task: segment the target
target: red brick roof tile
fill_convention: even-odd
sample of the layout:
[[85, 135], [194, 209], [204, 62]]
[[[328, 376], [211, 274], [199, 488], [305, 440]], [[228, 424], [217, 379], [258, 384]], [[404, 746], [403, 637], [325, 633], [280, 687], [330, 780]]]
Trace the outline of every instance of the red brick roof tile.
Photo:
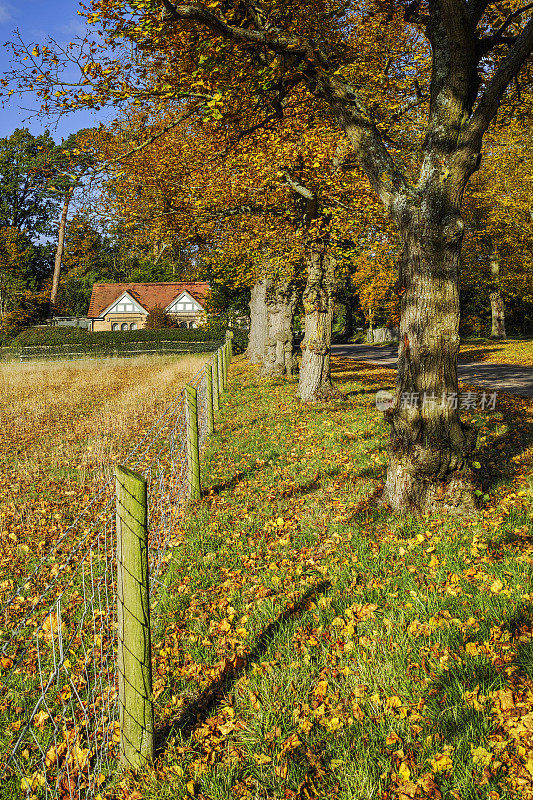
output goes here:
[[88, 313], [88, 318], [96, 318], [126, 291], [149, 312], [156, 307], [166, 308], [185, 290], [204, 307], [210, 284], [206, 282], [187, 282], [161, 283], [132, 283], [94, 284], [90, 301]]

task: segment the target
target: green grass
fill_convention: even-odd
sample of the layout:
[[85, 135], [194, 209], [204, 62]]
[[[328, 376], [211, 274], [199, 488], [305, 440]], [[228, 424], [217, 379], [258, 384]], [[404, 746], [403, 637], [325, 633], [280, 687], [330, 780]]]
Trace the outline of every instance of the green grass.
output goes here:
[[385, 469], [386, 426], [373, 404], [377, 388], [390, 388], [391, 372], [337, 359], [334, 376], [345, 397], [326, 405], [302, 406], [295, 398], [295, 382], [259, 381], [253, 369], [236, 360], [215, 433], [204, 452], [202, 468], [203, 499], [192, 507], [175, 536], [165, 595], [158, 608], [154, 668], [159, 755], [154, 770], [140, 777], [125, 776], [120, 785], [150, 800], [181, 798], [384, 798], [440, 797], [458, 799], [527, 797], [533, 786], [533, 751], [527, 714], [533, 710], [531, 586], [532, 540], [531, 403], [499, 396], [500, 410], [476, 417], [481, 437], [481, 481], [486, 498], [478, 518], [460, 521], [394, 515], [377, 504]]
[[513, 364], [533, 367], [533, 339], [518, 339], [512, 338], [502, 342], [491, 340], [487, 338], [470, 338], [463, 339], [460, 350], [460, 358], [464, 360], [481, 361], [492, 363]]

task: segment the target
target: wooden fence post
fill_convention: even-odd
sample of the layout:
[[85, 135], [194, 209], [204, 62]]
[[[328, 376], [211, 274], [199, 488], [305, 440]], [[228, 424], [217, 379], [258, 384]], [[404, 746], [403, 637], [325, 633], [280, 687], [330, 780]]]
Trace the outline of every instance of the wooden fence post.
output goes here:
[[200, 482], [199, 449], [198, 423], [197, 402], [197, 390], [189, 385], [185, 385], [187, 443], [188, 471], [188, 493], [189, 499], [193, 500], [200, 499], [201, 495]]
[[218, 358], [218, 354], [219, 353], [215, 352], [213, 360], [213, 406], [214, 412], [218, 411], [220, 406], [219, 389], [219, 373]]
[[218, 362], [218, 385], [219, 397], [223, 393], [224, 389], [223, 376], [223, 363], [222, 348], [219, 348], [217, 356]]
[[223, 391], [227, 393], [227, 379], [228, 369], [227, 348], [227, 344], [223, 344], [225, 345], [221, 348], [222, 358], [222, 365]]
[[117, 576], [118, 662], [119, 712], [120, 736], [120, 762], [129, 768], [140, 769], [153, 760], [154, 752], [154, 726], [152, 684], [150, 620], [148, 568], [148, 529], [146, 481], [142, 476], [123, 466], [117, 466], [115, 470], [116, 482]]
[[232, 339], [234, 338], [234, 334], [233, 331], [228, 330], [226, 333], [226, 342], [228, 350], [228, 360], [230, 364], [232, 359], [233, 354], [232, 343]]
[[207, 365], [206, 370], [206, 406], [207, 434], [210, 435], [214, 433], [214, 412], [213, 389], [213, 369], [211, 365]]

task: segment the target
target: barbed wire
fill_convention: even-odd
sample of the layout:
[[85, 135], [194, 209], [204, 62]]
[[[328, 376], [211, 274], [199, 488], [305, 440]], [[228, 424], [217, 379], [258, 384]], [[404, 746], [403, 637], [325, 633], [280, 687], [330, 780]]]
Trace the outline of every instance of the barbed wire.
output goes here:
[[[0, 778], [4, 791], [16, 798], [96, 798], [116, 768], [120, 736], [118, 722], [115, 485], [112, 477], [106, 480], [46, 555], [41, 557], [33, 572], [11, 591], [12, 582], [3, 582], [12, 593], [3, 599], [0, 609], [0, 665], [2, 669], [2, 697], [0, 701]], [[156, 606], [161, 574], [167, 562], [170, 542], [187, 496], [187, 460], [185, 398], [182, 389], [121, 463], [146, 478], [148, 498], [150, 604]], [[218, 349], [189, 382], [197, 391], [200, 446], [207, 436], [207, 390], [206, 369], [218, 355]]]

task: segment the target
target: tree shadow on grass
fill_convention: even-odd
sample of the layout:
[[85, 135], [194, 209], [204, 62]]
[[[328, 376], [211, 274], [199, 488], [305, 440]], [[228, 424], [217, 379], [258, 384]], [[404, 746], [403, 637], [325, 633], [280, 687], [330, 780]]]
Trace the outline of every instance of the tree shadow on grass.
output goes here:
[[304, 496], [318, 490], [321, 485], [320, 476], [317, 472], [317, 476], [306, 483], [285, 489], [281, 489], [279, 492], [279, 497], [284, 498]]
[[269, 462], [259, 463], [254, 463], [245, 470], [240, 470], [230, 477], [217, 484], [202, 488], [202, 498], [207, 498], [213, 495], [218, 495], [222, 492], [228, 490], [233, 490], [238, 484], [242, 480], [248, 479], [257, 471], [273, 464], [279, 459], [280, 453], [269, 453]]
[[208, 497], [214, 495], [219, 495], [222, 491], [234, 489], [239, 482], [249, 476], [255, 471], [252, 467], [248, 469], [239, 471], [226, 480], [212, 486], [206, 487], [202, 489], [202, 497]]
[[486, 442], [480, 442], [475, 459], [481, 464], [481, 478], [483, 491], [487, 491], [501, 482], [513, 478], [521, 469], [521, 465], [514, 460], [529, 448], [533, 439], [533, 414], [527, 412], [524, 408], [525, 399], [518, 396], [506, 395], [499, 410], [507, 428], [505, 432], [489, 438]]
[[221, 673], [220, 677], [212, 682], [196, 699], [185, 708], [177, 718], [169, 721], [155, 732], [155, 743], [156, 757], [162, 754], [170, 736], [179, 732], [185, 738], [189, 737], [198, 723], [204, 722], [223, 701], [225, 697], [242, 674], [246, 672], [264, 654], [275, 635], [290, 619], [300, 614], [321, 594], [327, 591], [331, 585], [329, 581], [321, 581], [307, 590], [297, 603], [291, 604], [272, 621], [267, 626], [257, 638], [253, 648], [243, 656], [235, 656], [231, 659], [227, 659]]
[[[448, 660], [446, 666], [431, 674], [432, 681], [428, 685], [425, 698], [426, 710], [425, 715], [431, 718], [431, 733], [440, 741], [454, 748], [454, 759], [470, 763], [472, 747], [485, 746], [486, 739], [494, 735], [496, 722], [489, 693], [501, 690], [513, 692], [517, 697], [526, 690], [533, 675], [533, 644], [532, 640], [521, 642], [525, 630], [531, 631], [533, 623], [533, 606], [528, 602], [518, 609], [514, 608], [502, 618], [495, 609], [490, 619], [485, 619], [476, 644], [480, 644], [487, 639], [488, 630], [495, 625], [504, 632], [503, 647], [499, 655], [497, 641], [491, 658], [484, 651], [472, 656], [461, 650], [459, 660]], [[491, 775], [489, 771], [484, 777], [487, 793], [490, 789], [498, 790], [499, 775]], [[476, 775], [473, 771], [472, 778], [472, 790], [477, 797], [475, 791]], [[458, 647], [456, 642], [450, 649], [452, 653]], [[475, 641], [475, 636], [468, 636], [468, 640]], [[509, 657], [510, 650], [514, 650], [513, 658]], [[525, 713], [526, 709], [522, 708], [521, 713]]]
[[[488, 360], [489, 356], [502, 350], [489, 340], [481, 340], [477, 342], [468, 343], [468, 349], [462, 350], [459, 354], [459, 362], [482, 362]], [[487, 347], [490, 343], [491, 347]]]
[[514, 551], [519, 555], [523, 554], [526, 550], [533, 550], [533, 534], [531, 526], [530, 508], [526, 506], [522, 508], [511, 508], [508, 517], [487, 542], [488, 552], [493, 560], [502, 559], [509, 556], [510, 551]]

